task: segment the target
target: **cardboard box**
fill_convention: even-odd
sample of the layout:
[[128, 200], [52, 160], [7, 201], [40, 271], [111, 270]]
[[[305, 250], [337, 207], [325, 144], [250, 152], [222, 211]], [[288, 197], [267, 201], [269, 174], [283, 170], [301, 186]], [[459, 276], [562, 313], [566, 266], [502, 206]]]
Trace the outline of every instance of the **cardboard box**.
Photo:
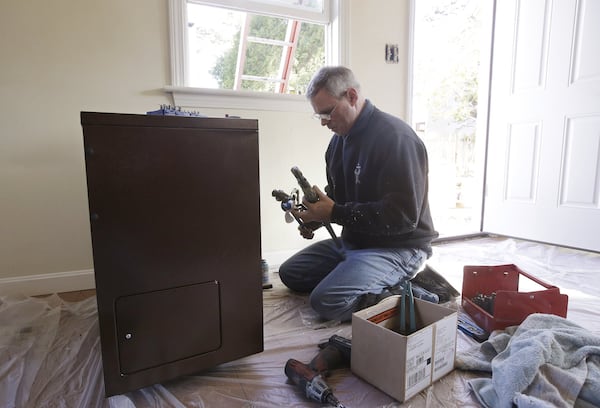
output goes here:
[[[545, 313], [566, 317], [568, 301], [568, 296], [560, 293], [559, 288], [549, 284], [523, 271], [513, 264], [486, 266], [463, 266], [462, 307], [478, 325], [488, 332], [505, 329], [506, 327], [518, 325], [529, 315], [533, 313]], [[490, 300], [485, 303], [478, 299]]]
[[401, 296], [390, 296], [373, 306], [352, 314], [352, 334], [351, 369], [355, 374], [400, 402], [407, 400], [453, 370], [456, 350], [457, 322], [457, 312], [437, 304], [415, 299], [416, 331], [409, 335], [403, 335], [396, 331], [400, 327], [399, 308]]

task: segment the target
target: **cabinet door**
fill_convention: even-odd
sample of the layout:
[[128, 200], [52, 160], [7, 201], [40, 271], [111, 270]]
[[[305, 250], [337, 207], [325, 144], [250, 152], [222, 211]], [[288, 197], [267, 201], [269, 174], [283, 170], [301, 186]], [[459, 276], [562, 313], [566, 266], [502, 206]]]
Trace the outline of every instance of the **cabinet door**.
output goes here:
[[96, 287], [106, 395], [114, 395], [213, 367], [218, 364], [261, 351], [263, 347], [258, 151], [258, 133], [256, 120], [198, 118], [88, 113], [82, 115]]
[[167, 289], [142, 294], [131, 295], [118, 298], [115, 303], [115, 314], [120, 372], [124, 375], [128, 375], [162, 365], [216, 351], [221, 347], [221, 333], [220, 329], [221, 317], [219, 302], [219, 283], [215, 281], [175, 288]]

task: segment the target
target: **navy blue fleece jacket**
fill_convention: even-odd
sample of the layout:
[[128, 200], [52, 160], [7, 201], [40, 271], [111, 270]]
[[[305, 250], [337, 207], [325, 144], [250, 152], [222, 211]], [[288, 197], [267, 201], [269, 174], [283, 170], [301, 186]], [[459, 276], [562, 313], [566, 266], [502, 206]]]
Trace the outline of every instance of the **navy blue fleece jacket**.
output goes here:
[[331, 221], [343, 226], [342, 238], [361, 248], [390, 247], [415, 247], [431, 251], [430, 242], [439, 235], [434, 229], [428, 201], [428, 159], [426, 149], [422, 141], [408, 125], [400, 119], [377, 109], [370, 101], [366, 100], [363, 109], [347, 135], [343, 136], [334, 134], [326, 152], [326, 165], [328, 185], [327, 194], [335, 201]]

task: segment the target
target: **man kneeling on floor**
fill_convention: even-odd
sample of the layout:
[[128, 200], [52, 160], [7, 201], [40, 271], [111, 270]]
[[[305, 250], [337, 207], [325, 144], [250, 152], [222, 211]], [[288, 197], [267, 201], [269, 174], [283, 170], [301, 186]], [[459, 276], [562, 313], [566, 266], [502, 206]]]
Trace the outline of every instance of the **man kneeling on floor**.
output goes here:
[[311, 240], [315, 229], [329, 222], [342, 225], [342, 249], [331, 239], [320, 241], [298, 252], [282, 264], [279, 270], [281, 281], [292, 290], [310, 294], [310, 305], [324, 319], [350, 321], [353, 312], [372, 305], [392, 287], [400, 285], [415, 275], [432, 254], [431, 241], [438, 236], [433, 225], [428, 199], [428, 159], [425, 145], [412, 129], [399, 118], [383, 112], [362, 96], [359, 84], [350, 69], [343, 67], [324, 67], [316, 73], [307, 89], [307, 96], [318, 120], [334, 132], [326, 152], [327, 195], [315, 186], [319, 200], [313, 204], [303, 199], [304, 209], [293, 209], [294, 214], [305, 223], [299, 227], [302, 236]]

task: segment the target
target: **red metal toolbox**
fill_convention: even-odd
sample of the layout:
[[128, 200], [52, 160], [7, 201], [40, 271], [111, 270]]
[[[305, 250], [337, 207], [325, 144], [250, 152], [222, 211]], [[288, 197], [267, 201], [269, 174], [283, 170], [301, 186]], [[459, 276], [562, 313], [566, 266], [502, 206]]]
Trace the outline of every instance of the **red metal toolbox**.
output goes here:
[[[559, 288], [548, 284], [533, 276], [523, 271], [513, 264], [492, 266], [464, 266], [463, 271], [462, 304], [463, 309], [470, 315], [479, 326], [489, 332], [520, 324], [527, 316], [533, 313], [545, 313], [566, 317], [567, 311], [568, 296], [560, 293]], [[521, 275], [539, 286], [542, 290], [519, 292], [519, 279]], [[493, 309], [488, 308], [476, 299], [492, 299]]]

